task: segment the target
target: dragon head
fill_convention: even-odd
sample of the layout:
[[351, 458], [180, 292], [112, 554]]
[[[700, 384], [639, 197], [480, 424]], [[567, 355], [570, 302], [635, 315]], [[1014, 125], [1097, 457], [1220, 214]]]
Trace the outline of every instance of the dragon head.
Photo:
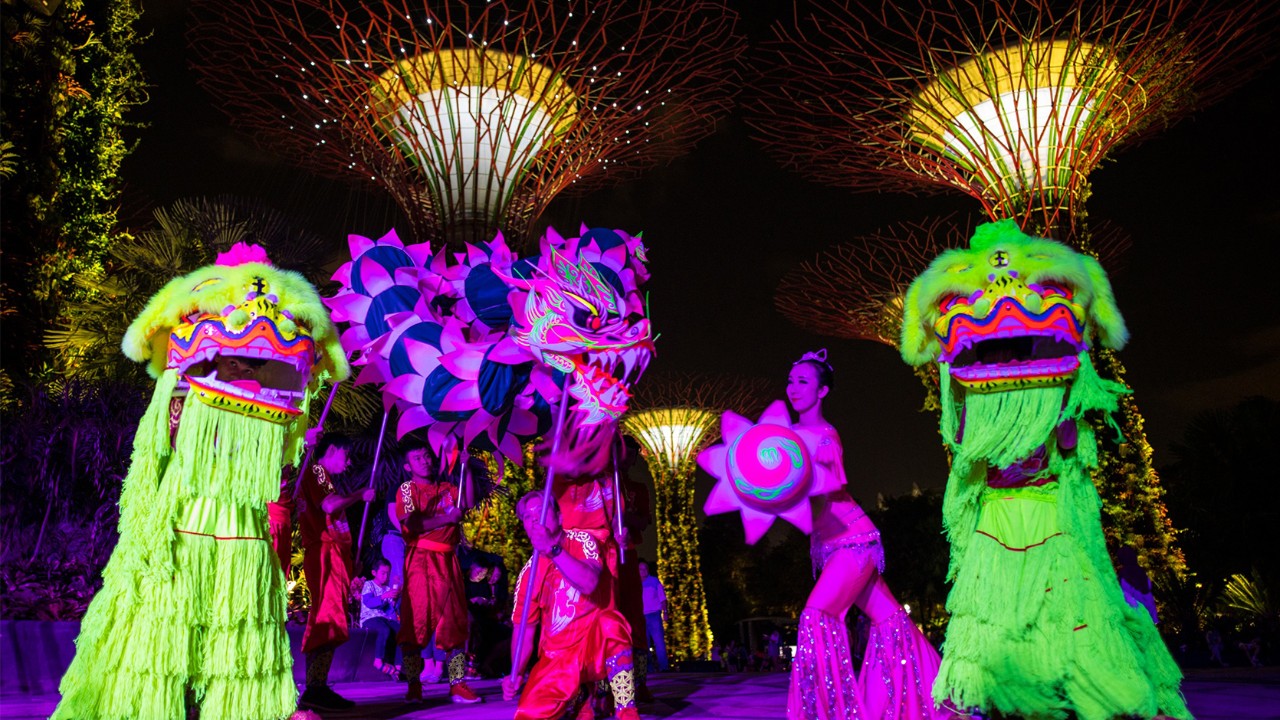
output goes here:
[[290, 423], [301, 414], [311, 380], [323, 375], [340, 379], [350, 372], [329, 316], [313, 287], [300, 275], [273, 267], [261, 247], [238, 244], [211, 264], [169, 282], [151, 301], [127, 331], [121, 347], [131, 359], [148, 363], [148, 371], [157, 378], [168, 369], [179, 374], [178, 388], [188, 390], [210, 406], [274, 422]]
[[1066, 383], [1079, 369], [1079, 356], [1096, 343], [1117, 350], [1127, 340], [1127, 330], [1115, 302], [1107, 276], [1094, 258], [1080, 254], [1057, 242], [1024, 234], [1012, 219], [979, 225], [967, 249], [955, 249], [942, 253], [911, 283], [904, 300], [901, 352], [906, 362], [917, 366], [934, 360], [949, 367], [950, 378], [970, 392], [989, 392]]
[[573, 403], [564, 431], [566, 440], [581, 457], [602, 457], [618, 420], [628, 408], [631, 383], [640, 377], [654, 354], [653, 336], [645, 305], [637, 287], [649, 278], [644, 266], [646, 251], [641, 239], [616, 230], [583, 228], [580, 237], [565, 239], [551, 230], [543, 237], [539, 256], [514, 263], [508, 282], [516, 289], [509, 298], [513, 316], [509, 335], [536, 358], [543, 372], [556, 371], [566, 374], [566, 386]]

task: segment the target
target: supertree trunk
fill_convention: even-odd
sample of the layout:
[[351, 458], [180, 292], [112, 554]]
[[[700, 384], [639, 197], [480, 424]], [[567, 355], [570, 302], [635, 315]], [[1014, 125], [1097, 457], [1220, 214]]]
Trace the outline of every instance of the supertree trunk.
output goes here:
[[649, 462], [655, 485], [655, 515], [658, 576], [662, 579], [668, 599], [668, 611], [666, 619], [666, 642], [671, 661], [707, 659], [712, 641], [701, 568], [693, 477], [695, 465], [691, 462], [674, 470], [667, 468], [660, 462]]

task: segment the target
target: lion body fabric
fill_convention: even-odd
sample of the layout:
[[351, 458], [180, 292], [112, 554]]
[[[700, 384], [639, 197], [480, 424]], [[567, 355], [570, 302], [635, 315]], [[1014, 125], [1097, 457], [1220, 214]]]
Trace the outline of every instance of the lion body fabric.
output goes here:
[[[306, 422], [307, 387], [298, 417], [289, 422], [272, 422], [253, 415], [222, 409], [191, 392], [184, 397], [177, 390], [185, 369], [148, 356], [166, 350], [161, 338], [202, 312], [200, 292], [213, 276], [228, 287], [271, 287], [271, 303], [293, 318], [305, 318], [318, 349], [306, 367], [302, 382], [345, 376], [348, 369], [318, 295], [300, 276], [257, 263], [210, 270], [211, 265], [173, 282], [157, 295], [131, 328], [125, 349], [137, 360], [150, 360], [159, 377], [152, 398], [136, 432], [131, 463], [120, 498], [119, 541], [103, 573], [103, 586], [89, 606], [76, 642], [76, 654], [60, 686], [62, 699], [52, 716], [53, 720], [180, 720], [188, 716], [188, 706], [199, 705], [201, 720], [276, 720], [286, 718], [295, 710], [296, 697], [286, 622], [286, 583], [268, 538], [267, 503], [278, 498], [282, 466], [291, 462]], [[205, 298], [203, 303], [218, 305], [222, 300]], [[227, 337], [236, 337], [234, 322]]]
[[[1181, 674], [1148, 614], [1125, 603], [1101, 528], [1101, 502], [1089, 472], [1097, 466], [1097, 441], [1085, 413], [1113, 413], [1124, 387], [1097, 376], [1087, 351], [1090, 341], [1116, 348], [1127, 336], [1104, 275], [1094, 262], [1054, 242], [1024, 236], [1010, 220], [980, 227], [971, 249], [945, 252], [911, 285], [904, 314], [903, 355], [911, 363], [928, 357], [939, 362], [943, 404], [942, 433], [953, 458], [944, 497], [943, 523], [951, 545], [949, 611], [951, 616], [934, 691], [935, 700], [958, 708], [1015, 717], [1096, 720], [1125, 717], [1191, 717], [1180, 691]], [[1034, 359], [1035, 368], [1020, 370], [1005, 345], [987, 367], [971, 360], [991, 350], [967, 352], [964, 322], [1004, 344], [1013, 336], [1063, 339], [1060, 357]], [[1064, 307], [1077, 320], [1080, 334], [1039, 331]], [[960, 275], [978, 273], [979, 281], [966, 283]], [[1000, 324], [999, 334], [985, 327]]]

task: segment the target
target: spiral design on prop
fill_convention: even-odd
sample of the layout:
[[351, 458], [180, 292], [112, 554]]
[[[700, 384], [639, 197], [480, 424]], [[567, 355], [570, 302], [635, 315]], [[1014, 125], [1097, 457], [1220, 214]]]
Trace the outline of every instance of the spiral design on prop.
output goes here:
[[731, 443], [727, 455], [728, 468], [733, 490], [743, 503], [762, 511], [774, 514], [780, 513], [807, 497], [812, 479], [812, 462], [802, 439], [788, 427], [762, 424], [753, 426]]

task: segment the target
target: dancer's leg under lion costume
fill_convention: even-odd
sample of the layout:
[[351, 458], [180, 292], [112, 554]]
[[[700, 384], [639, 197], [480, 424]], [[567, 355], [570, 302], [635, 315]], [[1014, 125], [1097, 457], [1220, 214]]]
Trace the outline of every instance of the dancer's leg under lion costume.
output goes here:
[[951, 544], [949, 626], [933, 697], [956, 707], [1028, 718], [1065, 718], [1071, 714], [1082, 720], [1166, 715], [1190, 718], [1179, 688], [1181, 675], [1146, 612], [1126, 604], [1104, 543], [1099, 498], [1089, 473], [1097, 464], [1097, 445], [1086, 412], [1113, 413], [1124, 386], [1098, 378], [1087, 352], [1092, 341], [1117, 350], [1128, 337], [1106, 276], [1096, 261], [1053, 241], [1025, 236], [1011, 220], [979, 226], [969, 249], [954, 249], [939, 256], [911, 286], [905, 299], [901, 353], [910, 364], [939, 363], [943, 403], [942, 434], [954, 457], [944, 499], [944, 524]]
[[202, 720], [275, 720], [293, 713], [296, 693], [285, 621], [284, 579], [268, 538], [267, 503], [278, 499], [281, 465], [298, 462], [310, 392], [322, 378], [342, 379], [349, 371], [327, 312], [313, 287], [299, 275], [272, 267], [259, 247], [238, 245], [214, 264], [172, 281], [152, 299], [127, 332], [122, 349], [133, 359], [147, 363], [158, 384], [135, 437], [132, 461], [120, 498], [119, 542], [103, 574], [104, 584], [83, 619], [74, 659], [61, 684], [62, 698], [53, 719], [182, 720], [188, 703], [199, 705]]

